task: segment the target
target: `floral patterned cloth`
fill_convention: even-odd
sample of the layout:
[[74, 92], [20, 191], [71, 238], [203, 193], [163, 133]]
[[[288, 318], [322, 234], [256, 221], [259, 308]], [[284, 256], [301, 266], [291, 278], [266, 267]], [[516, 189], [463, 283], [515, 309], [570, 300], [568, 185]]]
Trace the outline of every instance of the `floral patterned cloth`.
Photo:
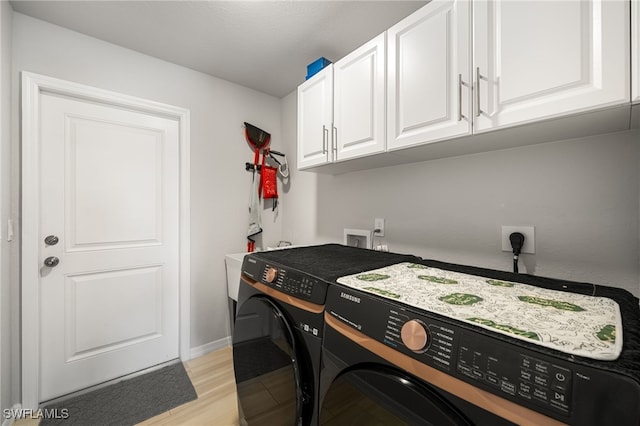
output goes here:
[[339, 278], [338, 283], [363, 291], [401, 302], [411, 306], [475, 325], [522, 340], [571, 354], [601, 360], [616, 360], [622, 349], [622, 323], [619, 305], [612, 299], [546, 289], [515, 282], [502, 281], [435, 268], [413, 263], [400, 263], [380, 269]]

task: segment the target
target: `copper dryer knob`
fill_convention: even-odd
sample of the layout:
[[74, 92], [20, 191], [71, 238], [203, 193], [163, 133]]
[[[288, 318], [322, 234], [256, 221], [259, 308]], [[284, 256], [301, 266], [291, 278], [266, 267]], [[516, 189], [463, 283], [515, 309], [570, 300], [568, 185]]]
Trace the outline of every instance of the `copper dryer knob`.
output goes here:
[[401, 333], [401, 338], [406, 347], [414, 352], [420, 353], [424, 351], [429, 341], [429, 333], [425, 325], [421, 321], [415, 320], [409, 320], [402, 326]]
[[272, 283], [276, 280], [278, 273], [278, 272], [277, 268], [271, 267], [266, 271], [266, 281], [270, 283]]

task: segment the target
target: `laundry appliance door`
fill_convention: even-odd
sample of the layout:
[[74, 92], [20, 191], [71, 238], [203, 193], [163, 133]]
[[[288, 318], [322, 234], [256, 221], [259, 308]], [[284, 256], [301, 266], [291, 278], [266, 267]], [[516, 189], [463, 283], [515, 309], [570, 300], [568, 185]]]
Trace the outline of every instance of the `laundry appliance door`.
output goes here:
[[[310, 399], [307, 393], [306, 366], [308, 362], [304, 357], [304, 348], [285, 312], [272, 299], [259, 295], [248, 298], [238, 309], [237, 317], [258, 316], [256, 321], [237, 321], [233, 336], [233, 358], [238, 397], [238, 406], [241, 424], [256, 425], [281, 425], [286, 426], [307, 424], [311, 414]], [[255, 323], [261, 323], [260, 333], [256, 333]]]
[[372, 425], [398, 426], [403, 425], [419, 425], [456, 426], [471, 425], [466, 416], [429, 387], [413, 379], [399, 370], [375, 364], [371, 364], [345, 371], [334, 380], [324, 398], [321, 413], [321, 423], [326, 426], [339, 425], [365, 426]]
[[323, 367], [320, 383], [320, 424], [324, 426], [329, 425], [344, 425], [357, 426], [372, 425], [391, 426], [400, 425], [423, 426], [472, 425], [515, 426], [513, 423], [489, 411], [480, 408], [447, 391], [425, 379], [413, 375], [405, 368], [400, 367], [362, 346], [357, 337], [355, 341], [333, 328], [341, 325], [330, 316], [325, 316], [325, 330], [323, 342]]

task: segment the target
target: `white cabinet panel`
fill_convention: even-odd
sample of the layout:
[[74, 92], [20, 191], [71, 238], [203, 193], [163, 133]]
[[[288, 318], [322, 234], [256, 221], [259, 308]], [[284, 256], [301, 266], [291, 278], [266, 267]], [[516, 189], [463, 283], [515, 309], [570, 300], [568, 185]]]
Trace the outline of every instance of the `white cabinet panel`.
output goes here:
[[302, 169], [327, 163], [333, 161], [330, 135], [332, 126], [333, 106], [333, 67], [330, 65], [298, 87], [297, 96], [298, 103], [297, 108], [298, 113], [297, 122], [297, 168]]
[[385, 151], [385, 34], [383, 33], [334, 64], [334, 124], [333, 135], [337, 161]]
[[66, 351], [65, 362], [72, 362], [131, 346], [147, 340], [160, 338], [162, 333], [162, 311], [157, 307], [162, 306], [162, 265], [148, 267], [109, 271], [103, 271], [80, 274], [65, 277], [65, 305], [69, 308], [65, 318]]
[[629, 101], [629, 58], [628, 3], [620, 1], [557, 1], [551, 2], [529, 1], [490, 1], [474, 2], [474, 68], [477, 86], [474, 131], [482, 131], [621, 103]]
[[[66, 178], [67, 200], [66, 208], [69, 213], [65, 226], [67, 250], [83, 250], [106, 249], [161, 244], [161, 221], [163, 176], [162, 172], [163, 156], [163, 134], [159, 130], [136, 127], [81, 117], [68, 117], [69, 135], [65, 142], [65, 150], [70, 168]], [[119, 166], [114, 174], [114, 164]]]
[[387, 33], [388, 48], [387, 125], [387, 146], [389, 150], [396, 149], [454, 136], [471, 133], [470, 35], [471, 29], [470, 15], [471, 3], [465, 1], [435, 0], [389, 29]]

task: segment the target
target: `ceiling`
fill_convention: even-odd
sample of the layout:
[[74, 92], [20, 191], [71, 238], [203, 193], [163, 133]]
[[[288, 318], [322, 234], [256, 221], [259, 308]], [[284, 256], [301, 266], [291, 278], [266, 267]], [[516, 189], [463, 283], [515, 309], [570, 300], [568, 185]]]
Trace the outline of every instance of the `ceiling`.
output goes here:
[[57, 1], [14, 0], [10, 2], [15, 11], [97, 38], [254, 89], [281, 98], [292, 92], [306, 78], [306, 65], [323, 56], [332, 61], [336, 61], [424, 5], [427, 1], [316, 1], [297, 0], [263, 1], [123, 0], [99, 1], [87, 0]]

